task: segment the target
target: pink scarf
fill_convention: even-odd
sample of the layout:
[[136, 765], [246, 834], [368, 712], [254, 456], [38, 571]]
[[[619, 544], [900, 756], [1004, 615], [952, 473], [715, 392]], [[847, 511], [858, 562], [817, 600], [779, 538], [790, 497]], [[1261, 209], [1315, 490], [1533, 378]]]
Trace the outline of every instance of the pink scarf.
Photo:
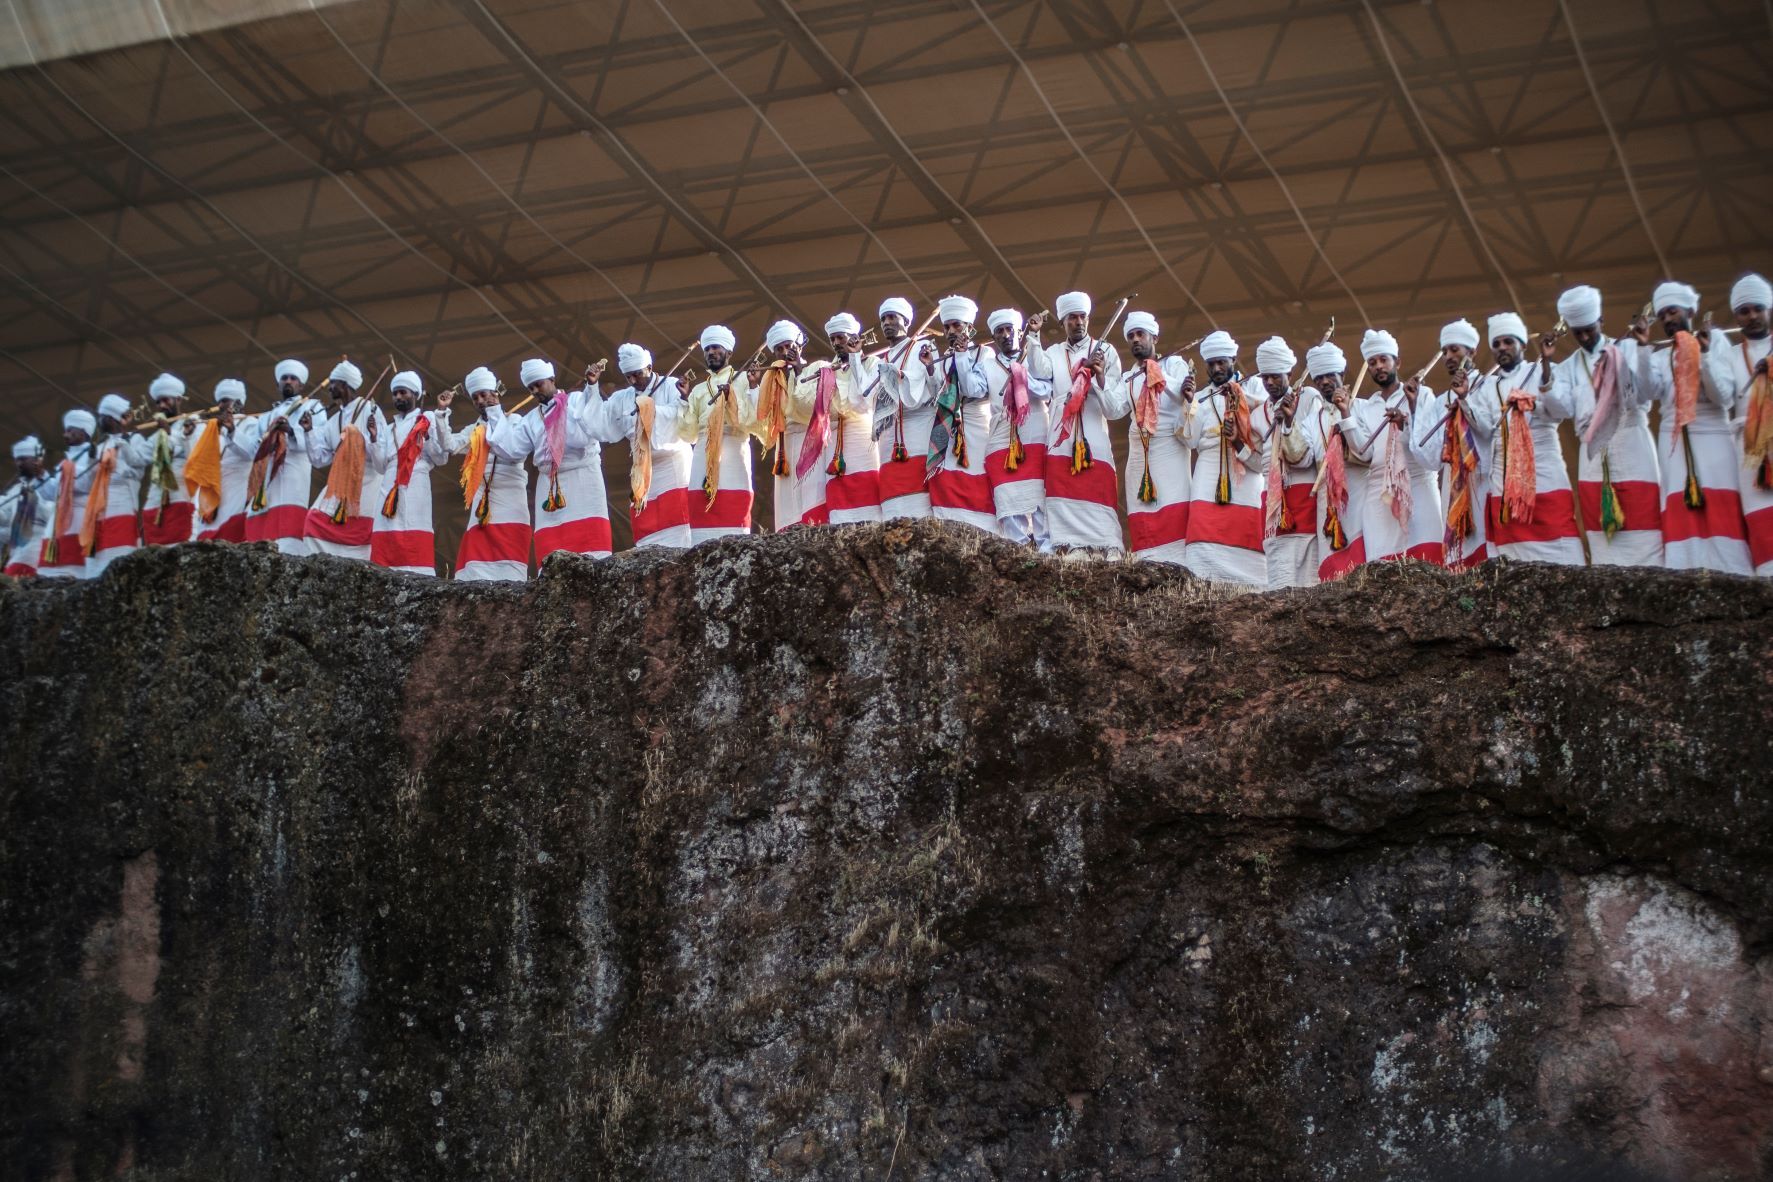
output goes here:
[[1019, 428], [1025, 423], [1031, 404], [1027, 371], [1022, 362], [1011, 359], [1007, 366], [1008, 376], [1003, 398], [1005, 409], [1012, 423]]
[[1619, 424], [1620, 408], [1618, 389], [1619, 351], [1615, 345], [1607, 345], [1601, 350], [1590, 375], [1595, 401], [1595, 407], [1584, 442], [1588, 455], [1592, 457], [1605, 451]]
[[1059, 432], [1055, 440], [1055, 446], [1064, 444], [1077, 424], [1092, 385], [1094, 375], [1088, 364], [1088, 354], [1071, 370], [1071, 385], [1061, 421]]
[[1399, 525], [1407, 530], [1412, 514], [1412, 491], [1405, 450], [1404, 429], [1393, 427], [1386, 442], [1380, 475], [1382, 500], [1389, 506], [1392, 515]]
[[796, 479], [803, 479], [819, 461], [830, 433], [830, 406], [835, 393], [836, 375], [833, 367], [825, 366], [820, 369], [817, 377], [814, 404], [801, 451], [796, 461]]
[[1270, 400], [1267, 412], [1270, 420], [1269, 443], [1269, 460], [1264, 499], [1264, 537], [1269, 538], [1276, 537], [1283, 527], [1289, 527], [1294, 523], [1282, 521], [1286, 515], [1284, 470], [1286, 466], [1280, 440], [1282, 425], [1274, 412], [1274, 400]]
[[559, 390], [550, 406], [543, 411], [544, 438], [549, 457], [552, 472], [558, 473], [566, 448], [568, 394]]

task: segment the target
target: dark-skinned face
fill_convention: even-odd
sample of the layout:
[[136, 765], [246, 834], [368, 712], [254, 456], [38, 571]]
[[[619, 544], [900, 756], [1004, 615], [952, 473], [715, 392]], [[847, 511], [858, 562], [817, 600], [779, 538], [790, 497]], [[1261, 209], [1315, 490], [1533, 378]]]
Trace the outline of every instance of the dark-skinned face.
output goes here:
[[1768, 308], [1761, 305], [1745, 305], [1734, 310], [1737, 324], [1741, 328], [1743, 336], [1748, 339], [1757, 340], [1764, 339], [1769, 333]]
[[843, 355], [857, 351], [857, 335], [845, 332], [829, 333], [828, 340], [834, 355]]
[[704, 347], [703, 351], [706, 367], [710, 373], [716, 373], [725, 368], [730, 360], [730, 355], [727, 349], [719, 345], [710, 345]]
[[1341, 384], [1344, 375], [1340, 373], [1331, 373], [1321, 375], [1311, 380], [1311, 383], [1327, 401]]
[[907, 331], [907, 322], [898, 312], [887, 312], [881, 316], [880, 321], [883, 338], [890, 343], [895, 342], [904, 337]]
[[1068, 343], [1075, 345], [1082, 342], [1088, 334], [1089, 314], [1081, 312], [1073, 312], [1065, 315], [1063, 319], [1063, 324]]
[[1504, 371], [1511, 371], [1520, 361], [1523, 343], [1510, 336], [1498, 338], [1491, 343], [1492, 354], [1496, 362]]
[[1679, 331], [1690, 331], [1689, 311], [1676, 305], [1658, 311], [1657, 318], [1666, 336], [1672, 337]]
[[624, 374], [632, 389], [642, 391], [652, 382], [654, 375], [653, 367], [649, 366], [638, 371]]
[[243, 405], [240, 401], [229, 398], [217, 400], [216, 407], [218, 411], [225, 411], [231, 414], [238, 415]]
[[64, 442], [66, 446], [71, 447], [87, 443], [90, 439], [88, 432], [84, 429], [76, 427], [66, 427], [63, 431]]
[[1017, 329], [1013, 322], [1005, 322], [993, 330], [993, 337], [999, 352], [1007, 356], [1015, 352], [1017, 345]]
[[1472, 350], [1461, 344], [1449, 344], [1443, 347], [1443, 366], [1450, 375], [1456, 375], [1464, 370], [1468, 364], [1473, 354]]
[[1261, 379], [1266, 390], [1272, 399], [1278, 399], [1284, 396], [1288, 391], [1290, 387], [1287, 375], [1267, 374], [1261, 374]]
[[42, 457], [32, 456], [15, 459], [15, 463], [19, 477], [28, 480], [33, 480], [41, 474], [44, 466]]
[[1144, 329], [1140, 328], [1133, 330], [1126, 335], [1130, 351], [1135, 360], [1142, 362], [1154, 356], [1156, 345], [1156, 338]]
[[295, 397], [302, 393], [302, 383], [293, 375], [287, 375], [279, 382], [279, 399], [287, 399]]
[[1396, 372], [1397, 358], [1387, 354], [1375, 354], [1368, 362], [1368, 368], [1377, 385], [1383, 388], [1391, 386], [1396, 380]]
[[341, 403], [351, 396], [352, 390], [344, 381], [335, 379], [330, 381], [328, 385], [329, 394], [335, 403]]
[[944, 321], [944, 332], [950, 350], [961, 350], [970, 346], [974, 329], [971, 324], [955, 320]]
[[1571, 329], [1572, 337], [1581, 350], [1587, 352], [1592, 350], [1602, 341], [1603, 327], [1601, 320], [1592, 325]]
[[1214, 386], [1222, 386], [1230, 381], [1235, 367], [1235, 358], [1215, 358], [1205, 363], [1208, 376]]
[[173, 396], [165, 396], [154, 399], [154, 404], [158, 412], [163, 415], [170, 416], [177, 414], [180, 401], [180, 398]]
[[392, 391], [392, 401], [394, 408], [398, 414], [405, 414], [411, 411], [417, 404], [419, 395], [403, 386]]
[[538, 401], [544, 404], [550, 403], [557, 394], [557, 385], [554, 378], [541, 378], [529, 384], [527, 389]]
[[779, 360], [784, 360], [793, 363], [799, 359], [799, 344], [791, 338], [774, 346], [771, 350], [772, 355]]

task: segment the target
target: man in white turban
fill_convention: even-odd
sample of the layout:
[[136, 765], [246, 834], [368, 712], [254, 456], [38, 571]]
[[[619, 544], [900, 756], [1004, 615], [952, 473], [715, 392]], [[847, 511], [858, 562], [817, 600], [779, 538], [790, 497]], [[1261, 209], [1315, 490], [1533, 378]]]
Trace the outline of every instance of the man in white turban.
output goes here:
[[157, 425], [152, 430], [132, 431], [129, 440], [132, 464], [148, 473], [142, 509], [142, 541], [149, 545], [171, 545], [192, 539], [194, 510], [185, 486], [184, 469], [197, 423], [191, 418], [174, 425], [166, 423], [179, 414], [186, 391], [185, 383], [172, 373], [161, 373], [150, 385], [148, 393]]
[[618, 366], [628, 384], [608, 397], [606, 412], [615, 431], [629, 443], [629, 506], [633, 540], [636, 548], [659, 547], [685, 549], [691, 545], [688, 487], [692, 445], [682, 437], [681, 422], [686, 405], [683, 380], [656, 373], [651, 352], [635, 344], [622, 344], [618, 350]]
[[1729, 302], [1740, 334], [1733, 343], [1720, 336], [1713, 341], [1721, 346], [1707, 353], [1713, 384], [1736, 409], [1732, 423], [1738, 455], [1737, 474], [1750, 560], [1756, 574], [1773, 576], [1773, 400], [1773, 386], [1769, 379], [1769, 305], [1773, 298], [1768, 281], [1759, 274], [1746, 274], [1733, 286]]
[[394, 416], [369, 449], [368, 466], [379, 474], [382, 495], [374, 510], [370, 560], [375, 565], [407, 573], [435, 577], [436, 551], [432, 510], [431, 471], [449, 461], [452, 440], [448, 412], [454, 391], [439, 392], [435, 411], [422, 410], [423, 381], [415, 371], [400, 371], [389, 383]]
[[11, 451], [17, 475], [15, 482], [0, 494], [0, 572], [10, 577], [28, 577], [37, 575], [41, 550], [50, 533], [56, 501], [56, 483], [48, 469], [45, 448], [36, 436], [30, 435], [13, 444]]
[[1308, 428], [1320, 401], [1314, 388], [1295, 389], [1291, 376], [1299, 361], [1285, 339], [1275, 335], [1256, 349], [1256, 370], [1267, 396], [1252, 418], [1266, 450], [1263, 532], [1268, 589], [1314, 586], [1319, 582], [1315, 486], [1319, 460], [1314, 447], [1315, 433]]
[[[770, 357], [758, 383], [758, 423], [760, 438], [774, 477], [773, 497], [776, 532], [798, 525], [823, 525], [829, 520], [826, 496], [827, 439], [813, 432], [811, 445], [808, 441], [818, 395], [820, 369], [829, 366], [805, 359], [806, 335], [797, 323], [781, 319], [766, 332], [765, 345]], [[825, 380], [834, 384], [834, 374]]]
[[537, 403], [524, 414], [502, 414], [489, 429], [487, 442], [492, 455], [507, 463], [532, 462], [536, 470], [532, 540], [537, 568], [556, 550], [603, 559], [611, 555], [613, 543], [602, 464], [602, 444], [618, 442], [626, 438], [597, 389], [606, 363], [601, 361], [584, 371], [585, 387], [569, 391], [560, 390], [552, 362], [533, 357], [520, 366], [520, 382]]
[[1631, 337], [1617, 345], [1604, 333], [1602, 293], [1592, 286], [1577, 286], [1562, 293], [1556, 307], [1577, 348], [1551, 370], [1560, 401], [1570, 405], [1578, 447], [1578, 496], [1592, 564], [1662, 566], [1660, 469], [1654, 440], [1648, 425], [1647, 408], [1636, 383], [1638, 345]]
[[1313, 411], [1302, 419], [1308, 446], [1320, 465], [1314, 491], [1318, 520], [1317, 528], [1320, 583], [1341, 579], [1366, 561], [1362, 517], [1368, 475], [1366, 458], [1352, 448], [1345, 435], [1353, 409], [1351, 392], [1345, 384], [1347, 361], [1342, 349], [1327, 340], [1308, 350], [1306, 357], [1308, 380], [1317, 395]]
[[929, 435], [935, 415], [931, 389], [924, 378], [939, 351], [934, 332], [915, 339], [910, 335], [914, 311], [910, 303], [901, 297], [890, 297], [879, 306], [879, 323], [887, 345], [876, 370], [872, 432], [878, 450], [882, 515], [884, 519], [929, 517], [932, 511], [925, 481]]
[[825, 333], [833, 355], [830, 363], [815, 362], [801, 377], [814, 377], [814, 405], [809, 427], [816, 430], [822, 420], [825, 439], [822, 456], [826, 478], [825, 493], [828, 521], [832, 524], [855, 524], [881, 521], [880, 458], [873, 435], [875, 382], [878, 361], [864, 356], [860, 321], [850, 313], [840, 311], [825, 323]]
[[54, 476], [55, 504], [39, 555], [37, 574], [43, 577], [80, 579], [86, 577], [85, 556], [78, 533], [98, 465], [91, 445], [98, 426], [97, 416], [84, 408], [66, 411], [62, 417], [64, 453]]
[[709, 325], [698, 339], [707, 373], [688, 390], [686, 407], [680, 421], [680, 436], [692, 445], [688, 495], [692, 545], [750, 533], [754, 500], [751, 439], [756, 425], [756, 390], [748, 373], [733, 366], [736, 335], [724, 325]]
[[1120, 357], [1111, 343], [1090, 336], [1091, 301], [1087, 293], [1073, 291], [1057, 297], [1054, 307], [1066, 338], [1046, 348], [1056, 387], [1055, 404], [1050, 408], [1046, 479], [1047, 513], [1052, 545], [1056, 548], [1099, 552], [1116, 557], [1124, 546], [1118, 510], [1118, 489], [1108, 423], [1129, 413]]
[[[1490, 458], [1485, 533], [1496, 554], [1510, 559], [1581, 565], [1583, 557], [1574, 514], [1574, 498], [1557, 433], [1557, 422], [1570, 417], [1571, 407], [1552, 380], [1551, 361], [1556, 338], [1550, 333], [1531, 339], [1521, 317], [1511, 311], [1491, 316], [1487, 325], [1495, 369], [1471, 385], [1463, 400], [1475, 435], [1488, 443]], [[1524, 356], [1530, 342], [1537, 348], [1537, 363], [1529, 363]]]
[[1244, 390], [1237, 364], [1239, 344], [1222, 329], [1204, 337], [1199, 347], [1209, 383], [1198, 395], [1184, 425], [1183, 440], [1196, 454], [1187, 524], [1186, 568], [1202, 579], [1260, 588], [1267, 586], [1264, 534], [1265, 456], [1255, 417], [1266, 397], [1265, 389]]
[[[253, 455], [240, 446], [244, 423], [239, 417], [247, 398], [245, 382], [234, 378], [223, 378], [217, 382], [214, 389], [215, 415], [201, 428], [204, 434], [215, 432], [214, 442], [219, 451], [219, 484], [213, 504], [199, 505], [194, 514], [195, 540], [239, 543], [245, 540], [248, 477]], [[192, 451], [206, 451], [200, 436]]]
[[368, 562], [371, 556], [375, 514], [382, 501], [383, 472], [369, 460], [371, 451], [389, 430], [388, 421], [374, 399], [374, 390], [365, 390], [362, 369], [348, 360], [342, 360], [331, 372], [326, 386], [334, 411], [324, 419], [308, 418], [307, 455], [315, 470], [331, 469], [306, 518], [304, 534], [310, 553]]
[[1193, 403], [1193, 376], [1190, 366], [1179, 354], [1160, 358], [1158, 347], [1160, 326], [1153, 313], [1133, 310], [1123, 321], [1123, 334], [1132, 357], [1123, 377], [1131, 421], [1124, 493], [1127, 510], [1127, 534], [1132, 553], [1142, 560], [1184, 565], [1191, 494], [1192, 455], [1182, 436], [1185, 418]]
[[936, 519], [965, 523], [990, 534], [1000, 534], [990, 480], [984, 466], [992, 432], [988, 351], [974, 340], [978, 307], [972, 299], [954, 294], [940, 301], [938, 318], [943, 327], [946, 348], [940, 357], [925, 364], [925, 381], [931, 392], [934, 418], [925, 459], [932, 514]]
[[[1343, 428], [1350, 449], [1369, 463], [1361, 512], [1365, 561], [1372, 562], [1410, 558], [1440, 564], [1444, 561], [1444, 526], [1438, 489], [1440, 461], [1439, 448], [1417, 438], [1419, 414], [1432, 415], [1436, 404], [1431, 391], [1425, 396], [1416, 380], [1403, 381], [1398, 373], [1399, 345], [1390, 331], [1368, 329], [1360, 347], [1367, 372], [1374, 379], [1371, 392], [1352, 406]], [[1433, 425], [1432, 420], [1420, 427], [1425, 434]]]
[[1425, 457], [1440, 457], [1440, 498], [1444, 522], [1443, 547], [1445, 564], [1452, 569], [1469, 569], [1494, 556], [1484, 528], [1490, 466], [1490, 441], [1473, 430], [1465, 398], [1477, 377], [1473, 360], [1481, 339], [1477, 327], [1463, 318], [1445, 325], [1440, 332], [1441, 361], [1448, 388], [1446, 392], [1423, 391], [1418, 394], [1416, 423], [1412, 431], [1415, 445]]
[[532, 540], [527, 471], [521, 458], [511, 459], [496, 453], [490, 440], [506, 417], [499, 398], [503, 391], [493, 370], [481, 365], [465, 375], [462, 387], [478, 413], [476, 419], [465, 431], [451, 433], [450, 452], [464, 457], [460, 483], [468, 520], [456, 557], [454, 578], [458, 581], [526, 581]]
[[1633, 325], [1633, 336], [1638, 340], [1636, 377], [1642, 399], [1660, 403], [1658, 452], [1661, 474], [1664, 563], [1670, 569], [1708, 569], [1738, 574], [1751, 574], [1754, 567], [1747, 536], [1739, 475], [1742, 450], [1732, 425], [1736, 393], [1735, 383], [1719, 381], [1719, 359], [1709, 355], [1729, 350], [1725, 337], [1694, 325], [1701, 303], [1698, 292], [1686, 284], [1665, 281], [1655, 289], [1651, 306], [1666, 339], [1650, 347], [1648, 326]]
[[86, 578], [97, 578], [115, 560], [140, 547], [140, 491], [143, 473], [131, 430], [133, 415], [128, 398], [112, 392], [100, 400], [97, 411], [99, 429], [93, 445], [96, 466], [80, 528], [80, 538], [86, 558]]
[[1054, 388], [1050, 357], [1037, 347], [1044, 313], [1025, 324], [1019, 309], [1005, 308], [993, 311], [986, 320], [993, 340], [984, 368], [989, 388], [991, 428], [985, 460], [995, 511], [1002, 535], [1019, 544], [1029, 544], [1045, 554], [1051, 547], [1045, 509], [1045, 477], [1048, 430], [1047, 410]]
[[304, 394], [310, 371], [301, 361], [284, 360], [275, 367], [277, 390], [269, 411], [239, 421], [232, 444], [248, 459], [246, 518], [242, 529], [245, 542], [272, 541], [281, 553], [298, 556], [310, 552], [304, 537], [313, 469], [308, 454], [308, 442], [324, 411], [320, 403]]

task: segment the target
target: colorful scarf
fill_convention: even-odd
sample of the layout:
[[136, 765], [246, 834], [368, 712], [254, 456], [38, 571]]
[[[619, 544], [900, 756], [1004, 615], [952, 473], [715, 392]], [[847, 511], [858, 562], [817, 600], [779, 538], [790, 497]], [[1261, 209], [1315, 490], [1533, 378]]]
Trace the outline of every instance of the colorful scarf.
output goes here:
[[1450, 469], [1449, 490], [1444, 541], [1447, 552], [1456, 559], [1463, 554], [1465, 540], [1471, 537], [1477, 527], [1474, 506], [1474, 481], [1480, 465], [1474, 433], [1461, 404], [1455, 401], [1446, 421], [1441, 460]]
[[800, 452], [795, 465], [795, 479], [803, 479], [817, 463], [830, 436], [830, 417], [831, 405], [835, 395], [836, 373], [832, 365], [821, 366], [816, 376], [814, 402]]
[[34, 528], [38, 505], [36, 486], [31, 480], [20, 480], [20, 491], [15, 495], [16, 505], [13, 519], [8, 530], [6, 549], [8, 556], [16, 552], [23, 543], [27, 534]]
[[330, 468], [324, 494], [334, 499], [335, 506], [330, 516], [333, 523], [342, 525], [351, 518], [359, 516], [367, 454], [366, 437], [354, 423], [341, 427], [340, 441]]
[[429, 415], [419, 412], [406, 437], [399, 446], [396, 455], [396, 478], [384, 501], [382, 516], [391, 519], [396, 515], [399, 491], [409, 485], [430, 430], [431, 420]]
[[1139, 437], [1143, 462], [1143, 475], [1136, 495], [1142, 503], [1151, 504], [1158, 499], [1150, 467], [1149, 444], [1158, 427], [1159, 402], [1167, 387], [1161, 367], [1155, 359], [1147, 357], [1142, 364], [1144, 382], [1133, 408], [1133, 421]]
[[489, 513], [490, 488], [479, 509], [474, 505], [476, 494], [487, 485], [488, 467], [490, 454], [487, 442], [487, 428], [485, 422], [478, 422], [471, 430], [462, 468], [458, 480], [463, 493], [464, 508], [472, 512], [477, 522], [484, 523]]
[[[717, 497], [727, 420], [730, 414], [730, 384], [737, 377], [729, 365], [717, 374], [708, 374], [707, 385], [710, 392], [709, 414], [704, 455], [705, 476], [702, 488], [706, 498], [706, 508], [713, 509]], [[719, 384], [723, 377], [726, 383], [724, 389]]]
[[115, 467], [118, 445], [109, 445], [101, 452], [94, 481], [89, 492], [79, 532], [79, 537], [82, 553], [89, 557], [96, 553], [96, 533], [99, 522], [103, 520], [108, 503], [109, 482]]
[[778, 477], [786, 477], [789, 471], [783, 445], [786, 427], [786, 413], [788, 397], [788, 361], [778, 360], [771, 363], [765, 372], [760, 385], [758, 412], [758, 422], [764, 429], [762, 444], [765, 451], [775, 447], [775, 459], [771, 472]]
[[642, 394], [635, 397], [636, 424], [630, 442], [631, 471], [630, 476], [631, 507], [636, 512], [644, 510], [648, 502], [653, 473], [652, 445], [656, 416], [656, 404], [653, 396]]
[[1255, 444], [1248, 403], [1241, 385], [1234, 380], [1226, 383], [1222, 390], [1224, 400], [1223, 409], [1219, 411], [1219, 475], [1215, 490], [1215, 504], [1226, 505], [1232, 502], [1232, 471], [1234, 466], [1239, 477], [1247, 473], [1247, 467], [1236, 452], [1239, 444], [1253, 453]]
[[1349, 504], [1345, 448], [1341, 435], [1341, 428], [1339, 422], [1330, 428], [1325, 437], [1325, 455], [1318, 483], [1324, 491], [1326, 509], [1323, 535], [1330, 545], [1332, 551], [1339, 551], [1347, 547], [1349, 543], [1341, 519], [1341, 513]]
[[1025, 459], [1025, 449], [1020, 436], [1020, 428], [1025, 423], [1032, 406], [1032, 398], [1027, 370], [1023, 362], [1013, 358], [1006, 361], [1001, 357], [997, 360], [1006, 373], [1003, 400], [1006, 416], [1009, 422], [1009, 444], [1005, 464], [1006, 472], [1017, 471]]
[[73, 527], [73, 507], [77, 474], [75, 461], [70, 457], [61, 461], [58, 471], [58, 488], [49, 538], [43, 552], [43, 560], [46, 565], [58, 565], [59, 545], [60, 539], [68, 534]]
[[195, 502], [198, 512], [204, 524], [214, 524], [221, 501], [221, 467], [220, 422], [210, 418], [196, 438], [188, 455], [183, 475], [183, 483], [187, 493]]
[[549, 405], [542, 411], [543, 445], [549, 460], [549, 494], [544, 500], [542, 507], [544, 511], [553, 512], [566, 508], [566, 502], [558, 484], [559, 469], [565, 457], [569, 395], [558, 390]]
[[156, 526], [162, 522], [164, 512], [180, 485], [179, 477], [175, 469], [175, 459], [170, 431], [163, 428], [155, 434], [154, 450], [147, 476], [147, 489], [160, 489], [160, 502], [156, 509]]
[[[1765, 491], [1773, 491], [1773, 380], [1768, 373], [1755, 374], [1755, 364], [1749, 357], [1747, 341], [1740, 342], [1744, 362], [1751, 379], [1746, 406], [1743, 442], [1745, 464], [1753, 470], [1755, 487]], [[1768, 363], [1773, 369], [1773, 360]]]
[[1081, 422], [1081, 416], [1093, 383], [1093, 372], [1087, 363], [1092, 351], [1090, 339], [1085, 339], [1083, 357], [1072, 368], [1070, 374], [1071, 383], [1054, 446], [1061, 446], [1075, 433], [1070, 471], [1073, 476], [1093, 466], [1093, 459]]
[[1618, 386], [1620, 359], [1619, 349], [1612, 344], [1602, 347], [1592, 369], [1586, 352], [1578, 352], [1579, 357], [1594, 394], [1595, 406], [1588, 429], [1582, 438], [1588, 455], [1592, 457], [1605, 451], [1618, 427], [1622, 409]]
[[257, 449], [249, 471], [248, 482], [248, 506], [251, 511], [263, 511], [267, 506], [267, 489], [269, 481], [279, 472], [285, 461], [288, 447], [286, 431], [278, 429], [278, 422], [287, 422], [287, 413], [293, 413], [299, 402], [285, 414], [274, 419], [268, 413], [266, 433]]
[[1696, 471], [1696, 461], [1688, 429], [1697, 416], [1697, 407], [1700, 385], [1701, 350], [1697, 338], [1689, 332], [1679, 330], [1674, 336], [1671, 351], [1671, 378], [1673, 390], [1672, 426], [1683, 450], [1687, 474], [1683, 490], [1683, 503], [1689, 510], [1698, 511], [1705, 507], [1705, 498], [1702, 485]]
[[1406, 453], [1405, 428], [1392, 427], [1384, 449], [1380, 474], [1380, 488], [1382, 501], [1389, 506], [1391, 514], [1401, 528], [1408, 530], [1413, 510], [1411, 482]]
[[[1536, 407], [1536, 397], [1517, 387], [1507, 395], [1502, 423], [1503, 473], [1502, 522], [1530, 524], [1533, 520], [1536, 491], [1536, 459], [1529, 415]], [[1502, 397], [1501, 382], [1498, 378], [1498, 396]]]
[[935, 403], [935, 417], [931, 429], [929, 447], [926, 456], [925, 484], [942, 468], [951, 441], [955, 441], [956, 455], [964, 469], [966, 465], [965, 445], [958, 371], [958, 354], [950, 354], [942, 387]]

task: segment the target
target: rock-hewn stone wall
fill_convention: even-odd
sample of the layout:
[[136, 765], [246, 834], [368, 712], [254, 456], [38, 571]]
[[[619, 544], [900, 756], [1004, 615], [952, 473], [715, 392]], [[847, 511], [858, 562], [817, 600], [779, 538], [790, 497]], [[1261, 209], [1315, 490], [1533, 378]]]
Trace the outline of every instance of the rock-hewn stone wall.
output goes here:
[[1389, 568], [1309, 593], [1237, 598], [1152, 567], [1060, 564], [923, 525], [744, 540], [680, 556], [555, 563], [530, 587], [477, 589], [246, 549], [195, 547], [128, 558], [94, 586], [0, 586], [0, 1172], [9, 1177], [594, 1178], [1366, 1178], [1426, 1173], [1498, 1152], [1618, 1156], [1679, 1179], [1759, 1179], [1773, 1162], [1772, 586], [1643, 572], [1501, 566], [1470, 577]]

